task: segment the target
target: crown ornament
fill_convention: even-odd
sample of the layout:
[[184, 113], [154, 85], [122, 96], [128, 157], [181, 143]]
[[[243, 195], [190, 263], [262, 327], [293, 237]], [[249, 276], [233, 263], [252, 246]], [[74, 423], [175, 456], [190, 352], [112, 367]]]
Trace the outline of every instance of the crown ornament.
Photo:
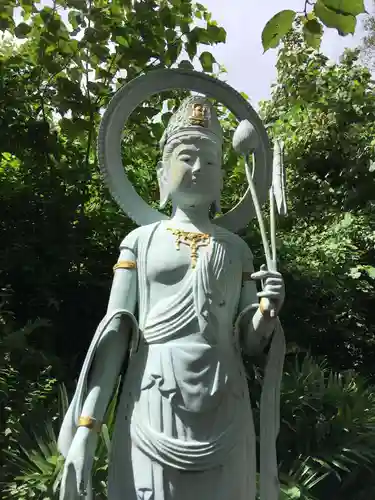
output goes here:
[[172, 139], [185, 134], [199, 133], [207, 136], [216, 142], [221, 146], [223, 141], [223, 135], [220, 123], [217, 116], [215, 109], [209, 99], [203, 96], [193, 95], [183, 100], [179, 108], [171, 117], [160, 142], [160, 148], [163, 149]]

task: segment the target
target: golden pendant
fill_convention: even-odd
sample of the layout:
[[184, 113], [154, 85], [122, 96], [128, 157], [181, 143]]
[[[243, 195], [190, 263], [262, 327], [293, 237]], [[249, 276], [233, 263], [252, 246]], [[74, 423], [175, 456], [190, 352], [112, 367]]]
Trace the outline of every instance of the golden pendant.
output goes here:
[[210, 242], [210, 235], [206, 233], [189, 232], [177, 229], [171, 228], [166, 229], [170, 231], [176, 236], [176, 249], [180, 251], [180, 245], [181, 243], [185, 244], [189, 246], [191, 250], [191, 266], [193, 269], [196, 267], [198, 252], [198, 248], [202, 246], [208, 246]]

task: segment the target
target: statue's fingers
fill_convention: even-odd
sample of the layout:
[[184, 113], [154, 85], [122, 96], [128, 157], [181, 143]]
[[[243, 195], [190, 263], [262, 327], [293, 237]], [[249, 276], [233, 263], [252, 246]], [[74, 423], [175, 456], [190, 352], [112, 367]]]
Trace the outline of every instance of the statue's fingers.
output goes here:
[[266, 283], [266, 285], [263, 291], [281, 292], [283, 287], [279, 284], [272, 284]]
[[79, 491], [77, 487], [77, 478], [76, 471], [74, 466], [71, 462], [68, 467], [66, 484], [68, 489], [66, 497], [67, 498], [63, 500], [76, 500], [81, 497], [79, 497]]
[[276, 279], [282, 279], [281, 274], [276, 271], [262, 270], [261, 270], [251, 274], [251, 279], [257, 280]]
[[284, 281], [280, 278], [276, 277], [270, 277], [266, 279], [266, 286], [271, 285], [277, 285], [282, 286], [283, 282]]
[[260, 298], [276, 299], [277, 299], [280, 297], [280, 293], [275, 291], [268, 291], [267, 290], [257, 293], [257, 296]]
[[93, 497], [93, 495], [92, 480], [90, 475], [87, 482], [87, 491], [86, 500], [94, 500]]
[[81, 486], [84, 492], [85, 496], [85, 500], [89, 500], [89, 498], [91, 498], [89, 494], [90, 487], [89, 474], [90, 476], [91, 467], [88, 459], [86, 459], [83, 467], [83, 471], [81, 481]]
[[266, 276], [266, 272], [264, 271], [258, 271], [251, 274], [251, 279], [256, 280], [265, 279]]
[[69, 500], [69, 496], [68, 491], [69, 493], [69, 487], [67, 487], [68, 482], [69, 478], [68, 474], [69, 468], [66, 464], [64, 467], [62, 476], [60, 484], [60, 489], [59, 500]]
[[80, 496], [86, 497], [87, 492], [86, 489], [86, 482], [85, 482], [83, 474], [77, 474], [76, 479], [77, 490]]
[[63, 474], [60, 485], [59, 500], [66, 500], [65, 487], [65, 481], [64, 472]]
[[267, 270], [261, 270], [251, 274], [251, 278], [255, 280], [264, 280], [273, 275]]

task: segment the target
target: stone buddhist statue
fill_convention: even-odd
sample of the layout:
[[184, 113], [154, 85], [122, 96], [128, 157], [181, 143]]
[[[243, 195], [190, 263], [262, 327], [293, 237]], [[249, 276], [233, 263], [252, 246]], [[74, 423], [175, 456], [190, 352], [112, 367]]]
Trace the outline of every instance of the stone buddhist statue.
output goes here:
[[[267, 346], [272, 336], [284, 298], [283, 277], [277, 272], [264, 269], [254, 273], [252, 252], [239, 236], [217, 225], [209, 215], [211, 209], [220, 210], [220, 195], [223, 181], [221, 165], [223, 139], [221, 127], [213, 106], [204, 96], [192, 95], [185, 100], [170, 120], [161, 142], [162, 160], [157, 167], [161, 208], [171, 199], [173, 207], [172, 217], [139, 227], [126, 236], [121, 244], [106, 316], [95, 334], [84, 363], [75, 395], [64, 421], [59, 438], [60, 450], [66, 458], [60, 496], [61, 500], [91, 498], [90, 485], [91, 470], [101, 422], [121, 376], [122, 380], [109, 461], [108, 500], [254, 500], [256, 493], [256, 443], [250, 400], [241, 353], [257, 354]], [[272, 484], [270, 491], [278, 492], [277, 477], [267, 477]], [[257, 284], [262, 281], [262, 291], [258, 293]]]

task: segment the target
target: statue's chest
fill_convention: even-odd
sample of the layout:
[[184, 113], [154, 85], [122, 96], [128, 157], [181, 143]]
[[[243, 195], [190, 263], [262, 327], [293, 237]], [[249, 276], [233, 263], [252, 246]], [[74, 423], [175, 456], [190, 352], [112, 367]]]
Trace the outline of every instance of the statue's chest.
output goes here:
[[165, 285], [171, 285], [180, 282], [190, 270], [193, 270], [198, 260], [202, 258], [205, 253], [211, 250], [211, 241], [193, 242], [180, 239], [179, 242], [177, 236], [165, 230], [156, 231], [151, 240], [147, 255], [147, 278], [150, 283], [159, 283]]

